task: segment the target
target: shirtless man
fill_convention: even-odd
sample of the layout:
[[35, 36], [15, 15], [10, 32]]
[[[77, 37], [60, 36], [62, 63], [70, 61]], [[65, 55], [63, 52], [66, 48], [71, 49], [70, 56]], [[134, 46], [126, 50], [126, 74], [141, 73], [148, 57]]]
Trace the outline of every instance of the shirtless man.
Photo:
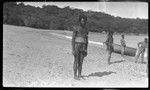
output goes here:
[[136, 64], [140, 55], [141, 55], [141, 62], [144, 63], [144, 57], [145, 49], [148, 48], [148, 39], [146, 38], [145, 37], [144, 41], [138, 43], [138, 50], [137, 54], [135, 58], [136, 58], [136, 62], [135, 60]]
[[149, 71], [149, 67], [148, 69], [149, 65], [148, 62], [149, 64], [149, 48], [148, 50], [149, 46], [147, 49], [147, 61], [148, 59], [147, 64], [147, 70], [146, 68], [147, 75], [148, 77]]
[[123, 58], [125, 49], [126, 45], [126, 42], [124, 38], [124, 35], [121, 35], [122, 39], [120, 40], [121, 46], [121, 55]]
[[109, 31], [107, 36], [107, 40], [105, 42], [107, 48], [106, 48], [108, 55], [108, 63], [110, 66], [111, 62], [110, 61], [112, 52], [114, 51], [113, 44], [113, 32], [111, 31]]
[[73, 29], [72, 44], [72, 50], [74, 57], [74, 63], [73, 67], [74, 71], [74, 79], [79, 80], [83, 77], [81, 77], [82, 67], [84, 57], [88, 56], [87, 55], [88, 39], [88, 31], [86, 27], [87, 17], [84, 15], [80, 15], [79, 18], [79, 25], [74, 27]]

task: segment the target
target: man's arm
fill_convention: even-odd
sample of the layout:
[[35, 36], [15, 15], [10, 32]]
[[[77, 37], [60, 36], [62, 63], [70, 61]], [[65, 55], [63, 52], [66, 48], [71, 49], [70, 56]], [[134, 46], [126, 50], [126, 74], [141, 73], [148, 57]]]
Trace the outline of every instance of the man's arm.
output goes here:
[[106, 41], [104, 42], [107, 46], [109, 41], [109, 36], [107, 34], [106, 39]]
[[87, 32], [86, 41], [86, 49], [87, 51], [88, 43], [88, 36], [89, 32]]
[[126, 46], [126, 41], [124, 40], [125, 48]]
[[139, 48], [140, 46], [142, 43], [143, 42], [139, 42], [137, 45], [138, 45]]
[[120, 41], [120, 42], [122, 46], [122, 38]]
[[111, 39], [112, 37], [112, 45], [114, 42], [113, 36], [112, 35]]
[[76, 31], [74, 27], [73, 28], [72, 40], [72, 51], [76, 50], [75, 49], [75, 43]]

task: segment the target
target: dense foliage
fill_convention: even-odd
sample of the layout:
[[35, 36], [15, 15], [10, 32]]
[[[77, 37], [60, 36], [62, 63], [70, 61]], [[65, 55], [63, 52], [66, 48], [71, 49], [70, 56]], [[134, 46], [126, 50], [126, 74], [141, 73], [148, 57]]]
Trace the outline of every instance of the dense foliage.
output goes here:
[[138, 19], [140, 18], [134, 19], [130, 19], [118, 17], [115, 17], [105, 13], [101, 12], [88, 11], [84, 11], [81, 9], [74, 9], [69, 7], [69, 6], [62, 8], [52, 5], [43, 5], [42, 8], [28, 5], [27, 6], [22, 3], [17, 4], [16, 2], [7, 2], [3, 3], [3, 23], [5, 24], [9, 24], [14, 25], [31, 27], [44, 29], [63, 30], [71, 30], [71, 27], [74, 25], [78, 24], [78, 16], [82, 13], [86, 14], [88, 17], [88, 21], [87, 26], [90, 31], [95, 32], [101, 32], [109, 30], [112, 30], [116, 32], [117, 33], [134, 33], [138, 34], [140, 33], [144, 34], [148, 33], [148, 20], [146, 19]]

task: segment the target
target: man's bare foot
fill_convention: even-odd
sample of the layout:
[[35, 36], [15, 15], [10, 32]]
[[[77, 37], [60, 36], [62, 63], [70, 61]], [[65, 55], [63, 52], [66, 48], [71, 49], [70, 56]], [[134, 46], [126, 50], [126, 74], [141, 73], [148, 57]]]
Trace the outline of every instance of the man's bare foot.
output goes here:
[[84, 77], [84, 76], [79, 77], [84, 80], [86, 80]]
[[78, 77], [78, 81], [79, 80], [83, 79], [81, 75], [79, 75]]
[[78, 77], [76, 76], [73, 77], [75, 78], [73, 79], [78, 80]]
[[77, 80], [81, 80], [81, 78], [77, 77], [76, 81]]
[[74, 76], [75, 81], [76, 80], [80, 80], [79, 76]]

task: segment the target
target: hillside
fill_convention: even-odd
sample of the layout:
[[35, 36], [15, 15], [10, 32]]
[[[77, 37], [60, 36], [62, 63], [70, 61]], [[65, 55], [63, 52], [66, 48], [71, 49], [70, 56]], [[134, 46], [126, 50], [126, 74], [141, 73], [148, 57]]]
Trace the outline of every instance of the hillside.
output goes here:
[[21, 26], [25, 26], [30, 27], [42, 29], [59, 30], [71, 30], [72, 26], [78, 24], [78, 17], [80, 14], [84, 14], [87, 15], [88, 19], [87, 26], [89, 31], [94, 32], [98, 32], [109, 31], [111, 30], [117, 33], [133, 33], [137, 35], [140, 34], [147, 34], [148, 32], [148, 19], [139, 19], [141, 18], [133, 19], [123, 18], [119, 17], [115, 17], [105, 13], [101, 12], [88, 11], [84, 11], [81, 9], [74, 9], [69, 7], [69, 6], [62, 8], [60, 8], [54, 5], [43, 5], [42, 8], [32, 6], [28, 5], [27, 6], [22, 3], [18, 4], [15, 2], [6, 2], [4, 3], [3, 4], [3, 23], [6, 24]]

